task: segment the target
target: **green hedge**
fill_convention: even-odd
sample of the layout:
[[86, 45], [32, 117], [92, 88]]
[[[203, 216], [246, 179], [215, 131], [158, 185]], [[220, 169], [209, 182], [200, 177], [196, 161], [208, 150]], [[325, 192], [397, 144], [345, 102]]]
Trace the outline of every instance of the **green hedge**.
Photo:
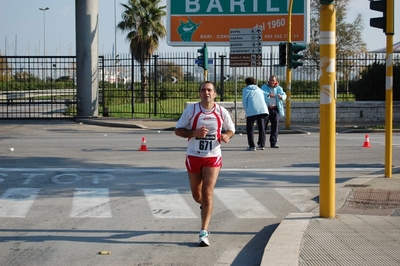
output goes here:
[[[357, 101], [385, 101], [386, 89], [386, 64], [376, 64], [374, 63], [363, 70], [360, 74], [360, 79], [356, 81], [351, 81], [349, 85], [350, 87], [350, 91], [354, 94]], [[393, 101], [400, 101], [400, 66], [398, 62], [393, 68]]]

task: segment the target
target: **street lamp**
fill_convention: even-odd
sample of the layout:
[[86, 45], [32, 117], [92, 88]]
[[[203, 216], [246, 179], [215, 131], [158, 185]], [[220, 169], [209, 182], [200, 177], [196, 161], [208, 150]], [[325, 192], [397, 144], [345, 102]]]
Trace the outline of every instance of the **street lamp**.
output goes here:
[[116, 0], [114, 0], [114, 22], [115, 30], [114, 37], [114, 41], [115, 47], [114, 45], [115, 67], [115, 82], [116, 88], [118, 88], [118, 84], [117, 69], [117, 62], [118, 64], [117, 57], [118, 57], [117, 52], [117, 27], [116, 10]]
[[46, 54], [46, 49], [45, 44], [46, 44], [45, 40], [46, 36], [45, 31], [45, 11], [50, 9], [48, 8], [50, 7], [45, 7], [47, 8], [39, 8], [39, 10], [43, 11], [44, 25], [44, 45], [43, 43], [44, 47], [44, 57]]

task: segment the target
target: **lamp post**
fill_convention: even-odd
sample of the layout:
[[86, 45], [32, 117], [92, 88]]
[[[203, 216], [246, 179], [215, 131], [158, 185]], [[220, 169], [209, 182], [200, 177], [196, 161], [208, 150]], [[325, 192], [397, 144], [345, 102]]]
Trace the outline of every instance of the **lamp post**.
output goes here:
[[115, 67], [115, 84], [117, 89], [118, 87], [118, 80], [117, 65], [118, 61], [117, 59], [118, 55], [117, 54], [117, 27], [116, 10], [116, 0], [114, 0], [114, 23], [115, 28], [114, 37], [114, 44]]
[[44, 47], [44, 57], [46, 54], [46, 49], [45, 44], [46, 44], [45, 40], [46, 36], [45, 31], [45, 11], [50, 9], [48, 8], [50, 7], [45, 7], [47, 8], [39, 8], [39, 10], [43, 11], [44, 25], [43, 24], [44, 30], [44, 45], [43, 43]]

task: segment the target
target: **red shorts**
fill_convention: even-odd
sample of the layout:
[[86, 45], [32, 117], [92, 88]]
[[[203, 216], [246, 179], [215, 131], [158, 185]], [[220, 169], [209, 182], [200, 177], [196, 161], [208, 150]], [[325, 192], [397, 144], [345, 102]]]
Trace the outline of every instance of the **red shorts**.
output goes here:
[[187, 154], [185, 164], [188, 172], [193, 173], [201, 173], [202, 168], [205, 167], [216, 167], [221, 168], [222, 166], [222, 158], [221, 156], [213, 157], [199, 157], [188, 155]]

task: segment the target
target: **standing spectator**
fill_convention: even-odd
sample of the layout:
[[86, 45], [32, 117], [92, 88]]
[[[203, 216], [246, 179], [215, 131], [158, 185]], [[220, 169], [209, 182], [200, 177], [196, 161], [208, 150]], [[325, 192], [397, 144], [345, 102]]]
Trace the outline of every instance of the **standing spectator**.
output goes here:
[[[276, 75], [271, 75], [269, 79], [268, 83], [263, 85], [261, 88], [265, 94], [265, 101], [268, 107], [269, 114], [269, 118], [268, 118], [271, 123], [271, 128], [269, 142], [270, 140], [270, 148], [279, 148], [278, 141], [278, 135], [279, 117], [284, 117], [285, 114], [284, 111], [283, 101], [286, 100], [286, 94], [281, 86], [280, 88]], [[268, 122], [265, 123], [268, 124]]]
[[[235, 126], [227, 110], [223, 107], [215, 103], [216, 93], [215, 87], [211, 81], [205, 81], [199, 85], [200, 102], [186, 107], [176, 126], [175, 133], [176, 135], [184, 138], [188, 138], [188, 142], [186, 154], [186, 164], [192, 196], [196, 202], [200, 204], [201, 214], [201, 227], [198, 244], [200, 246], [209, 246], [209, 235], [208, 228], [213, 208], [213, 196], [214, 190], [221, 167], [222, 167], [221, 142], [228, 143], [235, 133]], [[225, 133], [222, 133], [222, 129], [225, 129]]]
[[252, 151], [256, 150], [254, 139], [254, 134], [253, 127], [256, 120], [259, 134], [257, 143], [260, 150], [265, 150], [266, 135], [265, 130], [266, 122], [268, 118], [268, 109], [264, 98], [264, 94], [262, 90], [256, 85], [253, 77], [249, 77], [245, 79], [246, 87], [242, 91], [242, 102], [246, 115], [246, 129], [248, 144], [249, 145], [248, 150]]

